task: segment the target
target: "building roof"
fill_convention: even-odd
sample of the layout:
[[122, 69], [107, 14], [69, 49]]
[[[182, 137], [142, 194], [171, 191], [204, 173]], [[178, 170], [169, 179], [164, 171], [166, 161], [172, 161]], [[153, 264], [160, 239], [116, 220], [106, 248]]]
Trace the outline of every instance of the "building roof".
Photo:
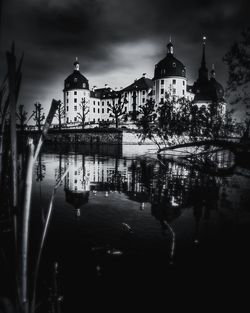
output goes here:
[[174, 56], [174, 52], [173, 45], [170, 41], [167, 46], [167, 56], [155, 65], [154, 80], [164, 78], [176, 76], [179, 77], [186, 77], [186, 69], [182, 62], [181, 62], [177, 59]]
[[87, 79], [84, 75], [81, 74], [79, 70], [74, 70], [72, 74], [67, 77], [64, 82], [64, 91], [67, 91], [77, 89], [89, 89], [89, 83]]
[[152, 80], [143, 76], [139, 79], [134, 81], [134, 83], [133, 83], [122, 90], [122, 92], [136, 91], [147, 90], [151, 89], [153, 87], [153, 83]]
[[91, 91], [91, 97], [101, 99], [114, 99], [119, 97], [120, 91], [118, 91], [114, 90], [109, 87], [104, 87], [106, 88], [101, 88]]

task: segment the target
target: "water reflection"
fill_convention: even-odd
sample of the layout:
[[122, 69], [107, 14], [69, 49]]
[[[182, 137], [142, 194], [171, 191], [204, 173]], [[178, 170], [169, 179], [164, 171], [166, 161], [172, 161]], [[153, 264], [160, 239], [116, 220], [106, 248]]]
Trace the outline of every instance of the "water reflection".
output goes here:
[[[62, 185], [58, 190], [50, 235], [48, 239], [47, 256], [52, 262], [59, 261], [62, 277], [63, 295], [68, 303], [69, 312], [77, 294], [82, 299], [81, 288], [75, 287], [77, 284], [88, 283], [96, 279], [107, 282], [112, 277], [120, 281], [126, 280], [133, 281], [140, 271], [143, 277], [161, 275], [167, 271], [170, 263], [183, 266], [189, 261], [194, 268], [199, 263], [211, 266], [212, 255], [220, 256], [222, 264], [238, 247], [239, 240], [234, 239], [244, 237], [243, 229], [249, 234], [250, 218], [249, 206], [250, 196], [250, 185], [246, 170], [236, 168], [230, 176], [221, 177], [209, 175], [192, 167], [162, 159], [160, 162], [151, 156], [123, 157], [119, 154], [107, 155], [89, 151], [85, 152], [57, 153], [43, 153], [42, 160], [46, 166], [46, 174], [43, 180], [43, 196], [49, 195], [56, 178], [69, 167], [69, 171]], [[34, 200], [39, 201], [39, 182], [35, 182], [34, 191]], [[226, 253], [224, 247], [230, 247]], [[221, 156], [221, 165], [223, 168], [223, 160]]]

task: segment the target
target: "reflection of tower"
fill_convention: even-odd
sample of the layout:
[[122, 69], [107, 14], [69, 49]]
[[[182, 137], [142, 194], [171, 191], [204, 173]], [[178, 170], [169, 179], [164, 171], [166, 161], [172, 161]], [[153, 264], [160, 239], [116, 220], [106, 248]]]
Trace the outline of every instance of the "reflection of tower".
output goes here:
[[69, 170], [67, 175], [65, 179], [65, 191], [66, 201], [72, 205], [73, 205], [75, 209], [79, 208], [80, 207], [84, 204], [88, 202], [90, 188], [90, 184], [89, 175], [87, 175], [85, 165], [85, 161], [84, 156], [80, 156], [75, 155], [73, 162], [69, 164]]

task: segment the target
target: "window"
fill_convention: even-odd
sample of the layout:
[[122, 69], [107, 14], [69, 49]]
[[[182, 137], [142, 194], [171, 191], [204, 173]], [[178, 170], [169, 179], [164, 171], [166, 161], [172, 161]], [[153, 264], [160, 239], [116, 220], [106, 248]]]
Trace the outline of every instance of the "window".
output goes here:
[[67, 99], [67, 103], [69, 103], [69, 99]]
[[108, 100], [107, 103], [108, 106], [110, 104]]
[[164, 89], [161, 89], [161, 94], [164, 94]]
[[77, 117], [74, 117], [74, 121], [76, 122], [77, 121]]
[[127, 107], [125, 107], [125, 111], [127, 114]]
[[67, 123], [69, 123], [69, 118], [67, 116]]
[[185, 86], [185, 81], [183, 81], [183, 86]]
[[86, 88], [86, 83], [83, 83], [83, 88]]
[[75, 185], [77, 183], [77, 179], [75, 179], [74, 183], [75, 181]]
[[74, 95], [77, 95], [77, 91], [74, 91]]
[[67, 92], [67, 97], [69, 94], [69, 92]]
[[75, 175], [77, 175], [77, 171], [75, 171]]
[[93, 101], [94, 106], [95, 105], [95, 101]]
[[104, 101], [102, 101], [102, 106], [104, 106]]
[[143, 95], [145, 95], [146, 91], [145, 93], [145, 89], [143, 92]]
[[164, 80], [161, 80], [161, 85], [164, 85]]
[[77, 78], [74, 78], [74, 82], [77, 83]]
[[66, 110], [67, 111], [69, 111], [69, 107], [67, 105]]
[[144, 103], [145, 102], [145, 98], [142, 98], [142, 102]]
[[162, 104], [164, 101], [164, 99], [162, 97], [160, 101]]
[[174, 84], [176, 84], [176, 79], [173, 79], [172, 82]]
[[176, 94], [176, 89], [174, 87], [173, 91], [173, 94]]
[[185, 95], [185, 91], [183, 89], [183, 95]]
[[95, 118], [93, 118], [93, 122], [95, 123]]
[[77, 111], [77, 106], [74, 106], [74, 110]]
[[77, 98], [74, 98], [74, 103], [77, 103]]
[[104, 113], [104, 107], [102, 110], [102, 113]]
[[98, 118], [98, 123], [100, 120], [100, 118]]
[[98, 113], [100, 113], [100, 109], [98, 107]]
[[95, 108], [93, 108], [93, 113], [95, 113]]
[[172, 64], [175, 69], [176, 67], [176, 63], [174, 61], [173, 64]]

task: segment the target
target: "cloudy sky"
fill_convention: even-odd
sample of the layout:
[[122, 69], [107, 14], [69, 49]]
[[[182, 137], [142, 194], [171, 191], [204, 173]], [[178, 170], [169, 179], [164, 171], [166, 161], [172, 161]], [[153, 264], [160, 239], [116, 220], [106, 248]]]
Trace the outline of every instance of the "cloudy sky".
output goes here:
[[[25, 55], [23, 70], [23, 84], [19, 102], [30, 108], [35, 101], [40, 101], [47, 108], [52, 98], [62, 99], [63, 80], [72, 72], [74, 59], [77, 55], [80, 62], [80, 70], [89, 80], [91, 86], [96, 85], [101, 88], [106, 82], [112, 87], [125, 87], [146, 72], [148, 77], [152, 77], [155, 64], [165, 56], [167, 43], [170, 35], [175, 48], [175, 56], [183, 62], [187, 68], [189, 84], [196, 80], [201, 56], [201, 39], [203, 35], [207, 35], [207, 63], [208, 67], [215, 63], [217, 79], [225, 85], [227, 76], [226, 69], [222, 59], [232, 43], [238, 38], [242, 29], [248, 25], [250, 4], [248, 0], [227, 1], [223, 0], [191, 0], [187, 1], [165, 0], [26, 0], [19, 1], [8, 0], [2, 0], [2, 9], [0, 43], [1, 61], [5, 58], [4, 53], [15, 39], [18, 55], [23, 51]], [[2, 61], [0, 66], [1, 76], [5, 69]]]

